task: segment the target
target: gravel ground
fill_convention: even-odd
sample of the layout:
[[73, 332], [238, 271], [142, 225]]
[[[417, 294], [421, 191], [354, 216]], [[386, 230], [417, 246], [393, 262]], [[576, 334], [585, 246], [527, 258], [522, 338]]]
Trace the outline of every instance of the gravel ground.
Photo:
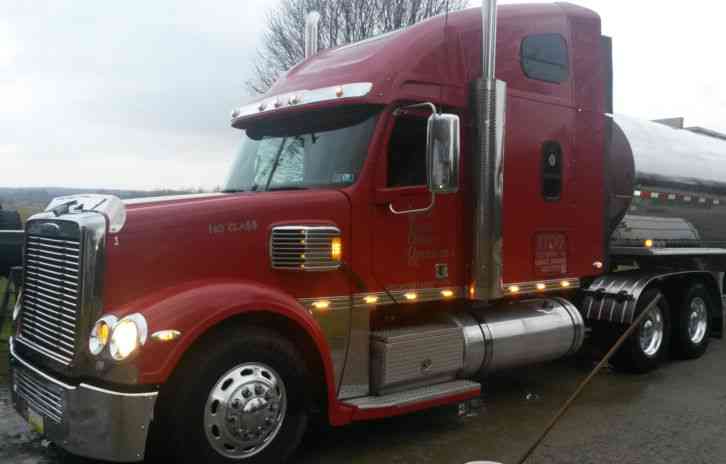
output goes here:
[[[656, 372], [640, 376], [622, 374], [607, 370], [601, 373], [528, 462], [533, 463], [722, 463], [726, 458], [726, 442], [723, 438], [726, 427], [726, 370], [722, 367], [726, 354], [726, 342], [713, 340], [708, 353], [697, 361], [669, 362]], [[569, 359], [549, 365], [515, 371], [488, 380], [483, 394], [484, 406], [477, 414], [458, 418], [454, 408], [447, 407], [403, 417], [361, 424], [309, 434], [295, 461], [303, 464], [322, 463], [465, 463], [472, 460], [493, 460], [513, 464], [593, 365], [592, 361]], [[33, 463], [89, 462], [67, 456], [31, 433], [19, 417], [10, 409], [7, 386], [0, 387], [0, 462], [10, 464]]]

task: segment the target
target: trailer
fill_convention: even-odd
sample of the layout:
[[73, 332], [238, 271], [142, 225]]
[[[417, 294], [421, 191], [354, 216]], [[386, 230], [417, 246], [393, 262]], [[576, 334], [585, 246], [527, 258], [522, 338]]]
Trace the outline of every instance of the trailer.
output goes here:
[[317, 51], [316, 14], [306, 24], [307, 58], [284, 75], [265, 96], [232, 112], [231, 126], [240, 130], [241, 145], [224, 192], [126, 201], [105, 194], [60, 197], [26, 223], [23, 286], [10, 345], [14, 408], [57, 445], [73, 453], [107, 461], [132, 462], [159, 453], [180, 462], [279, 463], [292, 456], [312, 418], [337, 426], [477, 399], [490, 373], [578, 353], [588, 333], [595, 343], [611, 343], [635, 320], [642, 321], [612, 361], [617, 368], [638, 373], [653, 370], [668, 357], [697, 358], [706, 351], [710, 338], [723, 335], [722, 300], [726, 248], [726, 141], [706, 134], [613, 115], [611, 40], [603, 35], [597, 13], [568, 3], [498, 6], [486, 0], [482, 7], [433, 18], [412, 27], [330, 50]]

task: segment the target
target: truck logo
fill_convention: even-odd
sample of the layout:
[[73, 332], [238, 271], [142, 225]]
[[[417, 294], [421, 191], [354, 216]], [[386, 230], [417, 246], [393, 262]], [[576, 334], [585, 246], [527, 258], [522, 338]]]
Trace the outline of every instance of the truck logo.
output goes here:
[[210, 235], [220, 235], [226, 233], [254, 232], [258, 229], [258, 225], [255, 219], [249, 219], [240, 221], [227, 223], [213, 224], [209, 224], [208, 229]]
[[50, 223], [44, 223], [40, 225], [40, 232], [45, 235], [51, 235], [55, 236], [60, 234], [61, 230], [60, 226], [58, 224], [48, 222]]

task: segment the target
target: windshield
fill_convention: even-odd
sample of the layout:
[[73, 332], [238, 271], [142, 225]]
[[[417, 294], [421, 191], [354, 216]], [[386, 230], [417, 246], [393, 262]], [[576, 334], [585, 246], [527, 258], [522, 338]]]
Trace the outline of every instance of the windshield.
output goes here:
[[257, 191], [349, 186], [356, 181], [364, 161], [377, 117], [378, 111], [369, 107], [352, 108], [311, 112], [281, 121], [269, 122], [264, 125], [252, 126], [243, 131], [242, 143], [225, 187], [224, 192]]

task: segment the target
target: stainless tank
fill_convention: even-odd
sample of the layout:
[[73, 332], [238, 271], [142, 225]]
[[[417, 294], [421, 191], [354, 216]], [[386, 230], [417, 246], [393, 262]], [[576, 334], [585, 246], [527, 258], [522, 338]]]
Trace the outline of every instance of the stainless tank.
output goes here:
[[464, 359], [462, 376], [466, 377], [535, 363], [553, 360], [577, 352], [584, 341], [584, 322], [577, 308], [568, 301], [561, 298], [539, 298], [528, 300], [507, 302], [493, 307], [474, 309], [467, 313], [459, 313], [451, 316], [455, 323], [462, 329], [464, 337]]
[[655, 122], [643, 121], [617, 115], [608, 119], [610, 136], [607, 151], [606, 182], [611, 245], [614, 250], [629, 247], [642, 247], [644, 240], [653, 240], [656, 247], [679, 248], [699, 247], [706, 248], [726, 248], [726, 141], [713, 137], [692, 132], [686, 129], [675, 129]]

